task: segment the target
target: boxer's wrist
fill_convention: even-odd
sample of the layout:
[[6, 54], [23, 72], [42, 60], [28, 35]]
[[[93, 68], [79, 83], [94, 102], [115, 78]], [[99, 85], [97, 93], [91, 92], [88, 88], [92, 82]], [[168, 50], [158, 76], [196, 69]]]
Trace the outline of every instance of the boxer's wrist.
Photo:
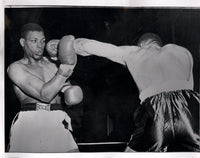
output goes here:
[[60, 79], [61, 78], [66, 81], [66, 80], [69, 78], [63, 75], [59, 72], [57, 70], [56, 77], [57, 75]]
[[62, 88], [61, 91], [62, 93], [66, 92], [64, 91], [68, 89], [71, 87], [70, 81], [69, 81], [65, 83]]
[[64, 64], [60, 64], [59, 68], [58, 69], [57, 74], [62, 76], [66, 78], [69, 78], [73, 72], [73, 70], [74, 66]]
[[58, 75], [67, 79], [69, 75], [63, 72], [63, 70], [59, 68], [57, 72], [57, 76]]

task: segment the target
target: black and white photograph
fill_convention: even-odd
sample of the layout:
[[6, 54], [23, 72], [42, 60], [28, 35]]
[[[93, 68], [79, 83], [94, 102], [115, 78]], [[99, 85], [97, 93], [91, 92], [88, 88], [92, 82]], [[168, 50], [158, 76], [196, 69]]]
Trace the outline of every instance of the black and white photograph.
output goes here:
[[200, 149], [200, 65], [200, 8], [174, 7], [153, 7], [105, 6], [28, 6], [5, 6], [4, 11], [4, 100], [4, 153], [111, 153], [168, 153], [198, 153]]

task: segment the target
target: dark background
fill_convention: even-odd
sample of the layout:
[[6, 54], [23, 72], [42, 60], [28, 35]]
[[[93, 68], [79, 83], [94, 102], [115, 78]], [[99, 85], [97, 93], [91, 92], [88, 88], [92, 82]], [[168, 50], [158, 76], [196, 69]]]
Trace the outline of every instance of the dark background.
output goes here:
[[[117, 45], [129, 45], [136, 44], [137, 40], [143, 33], [150, 32], [158, 34], [165, 44], [170, 43], [174, 43], [186, 47], [192, 54], [194, 61], [194, 80], [195, 90], [199, 92], [199, 69], [200, 63], [199, 59], [200, 51], [200, 9], [178, 8], [125, 8], [103, 7], [99, 8], [95, 7], [63, 7], [59, 8], [6, 8], [5, 11], [5, 141], [7, 146], [9, 138], [9, 132], [12, 120], [16, 114], [20, 109], [20, 104], [13, 91], [12, 84], [7, 75], [6, 70], [9, 64], [23, 57], [23, 52], [19, 44], [20, 27], [28, 22], [35, 22], [41, 25], [45, 30], [47, 41], [51, 39], [60, 39], [62, 36], [72, 34], [77, 38], [82, 37], [89, 38], [111, 43]], [[65, 106], [65, 109], [72, 118], [72, 124], [77, 142], [90, 142], [117, 141], [126, 142], [129, 140], [133, 125], [132, 121], [132, 117], [133, 112], [139, 103], [138, 96], [138, 92], [134, 82], [128, 70], [123, 66], [103, 58], [94, 56], [84, 57], [78, 56], [78, 61], [73, 74], [70, 79], [73, 84], [77, 84], [82, 87], [84, 94], [84, 99], [80, 104], [70, 108]], [[193, 115], [199, 121], [199, 109], [193, 109]], [[195, 127], [196, 132], [199, 132], [199, 124], [197, 120]]]

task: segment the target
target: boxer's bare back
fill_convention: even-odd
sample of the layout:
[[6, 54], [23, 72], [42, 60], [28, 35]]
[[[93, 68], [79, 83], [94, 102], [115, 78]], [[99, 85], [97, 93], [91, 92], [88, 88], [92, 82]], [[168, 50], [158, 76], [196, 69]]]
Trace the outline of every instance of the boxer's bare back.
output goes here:
[[[145, 48], [140, 48], [135, 52], [130, 52], [126, 61], [128, 68], [134, 79], [138, 87], [140, 92], [150, 86], [157, 85], [159, 85], [170, 80], [181, 80], [193, 82], [194, 81], [190, 81], [192, 76], [191, 68], [193, 63], [192, 64], [191, 56], [188, 51], [184, 48], [176, 45], [170, 44], [169, 44], [159, 48], [158, 47], [153, 45], [149, 45], [149, 47]], [[191, 83], [191, 87], [192, 85], [194, 83]], [[136, 60], [132, 59], [135, 58]]]

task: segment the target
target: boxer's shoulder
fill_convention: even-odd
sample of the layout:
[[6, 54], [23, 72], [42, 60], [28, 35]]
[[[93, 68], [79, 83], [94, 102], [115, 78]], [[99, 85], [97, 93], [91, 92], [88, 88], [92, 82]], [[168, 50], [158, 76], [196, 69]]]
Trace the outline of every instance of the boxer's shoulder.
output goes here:
[[130, 56], [134, 56], [136, 53], [137, 55], [140, 49], [140, 47], [136, 46], [123, 46], [121, 47], [124, 51], [123, 56], [124, 54], [124, 56], [129, 58]]
[[22, 59], [17, 61], [16, 61], [12, 63], [8, 66], [7, 71], [13, 70], [22, 69], [23, 68], [25, 63], [24, 62]]
[[175, 59], [177, 60], [187, 62], [192, 60], [189, 58], [193, 58], [191, 56], [191, 54], [188, 49], [185, 48], [181, 46], [174, 44], [168, 44], [166, 45], [161, 48], [160, 55], [161, 59], [163, 56], [165, 59], [168, 58], [171, 60]]
[[174, 44], [168, 44], [164, 46], [163, 46], [160, 51], [160, 53], [164, 55], [165, 54], [166, 55], [170, 55], [183, 56], [188, 55], [189, 51], [185, 48], [181, 46]]
[[26, 69], [27, 69], [25, 65], [22, 60], [17, 60], [19, 61], [16, 61], [9, 65], [9, 67], [7, 69], [8, 76], [9, 76], [11, 80], [15, 82], [15, 83], [20, 81], [20, 78], [24, 77], [27, 71]]
[[173, 52], [177, 51], [180, 52], [178, 51], [182, 52], [187, 51], [187, 49], [181, 46], [174, 44], [167, 44], [162, 47], [162, 51], [168, 51]]

